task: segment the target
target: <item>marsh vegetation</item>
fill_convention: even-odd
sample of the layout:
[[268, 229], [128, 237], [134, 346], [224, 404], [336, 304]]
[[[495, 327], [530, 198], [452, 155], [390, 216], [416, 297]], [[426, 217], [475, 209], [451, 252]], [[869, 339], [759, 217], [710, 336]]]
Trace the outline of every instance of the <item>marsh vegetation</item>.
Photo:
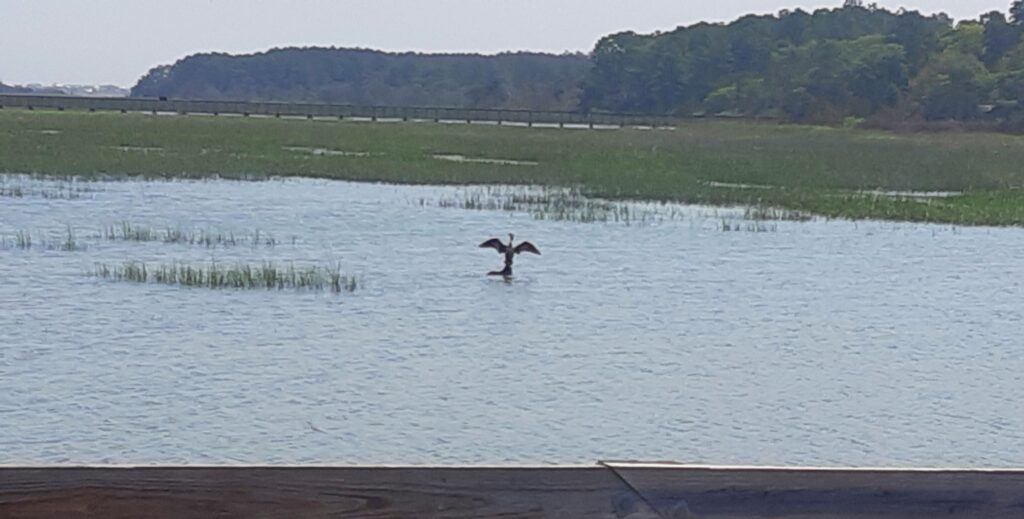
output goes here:
[[0, 175], [0, 198], [37, 198], [59, 200], [75, 200], [91, 196], [101, 189], [92, 182], [84, 182], [71, 178], [42, 178], [25, 175]]
[[[270, 234], [257, 230], [240, 235], [230, 232], [205, 229], [190, 229], [179, 227], [168, 227], [160, 229], [125, 221], [118, 225], [111, 225], [104, 228], [101, 236], [106, 240], [115, 241], [158, 242], [202, 246], [208, 248], [247, 245], [253, 247], [276, 247], [280, 242]], [[293, 245], [297, 237], [293, 236], [291, 240]]]
[[[0, 184], [5, 192], [21, 200], [7, 207], [0, 229], [0, 250], [29, 252], [41, 251], [62, 253], [89, 251], [67, 257], [69, 262], [76, 262], [75, 258], [146, 257], [148, 261], [129, 259], [120, 262], [98, 261], [92, 273], [104, 279], [129, 282], [148, 282], [180, 286], [225, 289], [291, 289], [339, 293], [355, 291], [362, 283], [361, 278], [343, 273], [339, 262], [312, 264], [307, 253], [298, 261], [288, 259], [294, 248], [302, 245], [297, 234], [290, 237], [291, 248], [281, 251], [274, 250], [283, 243], [271, 233], [260, 229], [240, 233], [203, 227], [183, 225], [158, 227], [123, 220], [118, 224], [99, 227], [99, 232], [82, 232], [89, 227], [87, 216], [99, 208], [92, 200], [106, 201], [107, 187], [129, 201], [149, 190], [159, 191], [168, 186], [146, 181], [135, 183], [120, 180], [86, 181], [76, 178], [50, 178], [26, 175], [0, 174]], [[42, 194], [46, 198], [74, 199], [66, 194], [88, 193], [99, 195], [84, 204], [53, 204], [31, 199], [28, 194]], [[33, 227], [13, 230], [6, 226], [8, 221], [20, 221]], [[62, 224], [58, 228], [50, 215], [60, 215], [56, 221], [76, 220], [76, 225]], [[169, 257], [166, 262], [153, 264], [154, 253]], [[187, 246], [158, 252], [163, 244]], [[208, 255], [208, 263], [196, 260], [196, 253]], [[216, 259], [221, 255], [228, 255], [227, 261]], [[46, 258], [55, 259], [63, 256], [50, 254]], [[205, 248], [218, 250], [201, 253]], [[257, 254], [246, 249], [264, 251]], [[39, 221], [48, 223], [36, 226]]]
[[720, 229], [724, 232], [738, 232], [742, 231], [747, 232], [761, 233], [768, 232], [777, 232], [779, 226], [775, 223], [755, 222], [743, 222], [731, 221], [722, 219]]
[[150, 266], [140, 262], [127, 262], [120, 265], [97, 264], [95, 273], [99, 278], [138, 283], [154, 283], [194, 288], [264, 290], [282, 290], [287, 289], [341, 292], [354, 292], [361, 283], [356, 277], [343, 274], [340, 265], [297, 267], [293, 264], [283, 267], [270, 262], [255, 264], [240, 263], [225, 265], [214, 262], [204, 265], [178, 263], [162, 264]]
[[580, 188], [533, 186], [483, 186], [460, 189], [456, 194], [432, 199], [420, 197], [417, 201], [418, 205], [471, 210], [496, 210], [528, 214], [536, 220], [567, 221], [583, 223], [623, 223], [627, 225], [639, 225], [683, 218], [683, 213], [678, 204], [626, 202], [587, 197]]
[[10, 239], [0, 233], [0, 249], [10, 249], [29, 250], [33, 249], [55, 251], [64, 251], [68, 252], [82, 250], [86, 247], [80, 243], [73, 228], [68, 224], [62, 234], [55, 236], [42, 233], [36, 233], [34, 238], [32, 232], [27, 230], [17, 230]]
[[[11, 110], [0, 113], [0, 170], [86, 178], [137, 176], [168, 178], [220, 177], [245, 179], [292, 176], [415, 184], [503, 184], [574, 187], [590, 198], [642, 200], [730, 206], [740, 205], [781, 208], [795, 215], [942, 222], [966, 225], [1024, 225], [1024, 169], [1024, 137], [995, 134], [896, 134], [852, 129], [728, 121], [685, 121], [672, 130], [644, 131], [630, 129], [602, 131], [401, 123], [382, 125], [358, 123], [239, 118], [181, 117]], [[161, 149], [160, 153], [111, 153], [111, 148], [126, 144]], [[902, 196], [906, 192], [946, 192], [951, 196], [935, 197]], [[437, 160], [436, 155], [488, 158], [484, 161]], [[528, 167], [491, 163], [491, 159], [532, 164]], [[59, 130], [58, 134], [42, 135], [40, 129]], [[18, 190], [10, 186], [3, 190], [8, 196]], [[325, 152], [296, 151], [296, 146]]]

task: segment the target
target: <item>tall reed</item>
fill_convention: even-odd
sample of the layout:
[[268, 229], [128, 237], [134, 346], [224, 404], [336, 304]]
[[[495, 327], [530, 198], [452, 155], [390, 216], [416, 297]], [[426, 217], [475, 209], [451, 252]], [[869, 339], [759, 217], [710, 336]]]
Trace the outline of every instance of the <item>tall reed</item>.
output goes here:
[[179, 263], [163, 264], [152, 267], [140, 262], [127, 262], [121, 265], [112, 266], [100, 263], [96, 265], [95, 274], [99, 277], [110, 280], [143, 283], [154, 283], [199, 288], [219, 289], [280, 290], [289, 289], [339, 292], [355, 292], [361, 284], [357, 277], [343, 274], [339, 265], [297, 267], [293, 264], [283, 267], [270, 262], [255, 264], [244, 264], [222, 265], [214, 261], [207, 265], [198, 265]]
[[62, 237], [58, 239], [48, 239], [44, 234], [34, 239], [31, 232], [24, 230], [18, 230], [14, 235], [13, 240], [9, 242], [6, 238], [0, 236], [0, 248], [14, 248], [23, 250], [38, 249], [44, 250], [75, 251], [83, 250], [84, 246], [77, 240], [73, 227], [68, 225]]
[[111, 225], [102, 230], [102, 238], [113, 241], [160, 242], [200, 246], [208, 248], [236, 246], [248, 244], [253, 247], [274, 247], [280, 243], [271, 235], [258, 230], [244, 235], [238, 236], [231, 232], [224, 232], [199, 229], [188, 229], [168, 227], [161, 230], [124, 221], [118, 226]]

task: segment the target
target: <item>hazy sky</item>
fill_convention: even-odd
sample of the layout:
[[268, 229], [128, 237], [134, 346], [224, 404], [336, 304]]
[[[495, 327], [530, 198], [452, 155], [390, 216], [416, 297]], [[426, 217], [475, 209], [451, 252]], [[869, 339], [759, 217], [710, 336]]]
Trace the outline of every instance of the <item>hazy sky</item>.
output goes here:
[[[601, 36], [623, 30], [647, 32], [703, 21], [728, 21], [747, 13], [773, 13], [783, 8], [801, 7], [808, 10], [841, 5], [842, 0], [827, 2], [794, 0], [297, 0], [0, 0], [0, 81], [8, 83], [109, 83], [129, 87], [152, 66], [171, 63], [189, 54], [202, 51], [249, 52], [284, 46], [355, 46], [388, 50], [497, 52], [506, 50], [589, 51]], [[973, 18], [992, 9], [1007, 10], [1010, 0], [883, 0], [878, 3], [891, 8], [905, 7], [928, 13], [943, 11], [958, 19]]]

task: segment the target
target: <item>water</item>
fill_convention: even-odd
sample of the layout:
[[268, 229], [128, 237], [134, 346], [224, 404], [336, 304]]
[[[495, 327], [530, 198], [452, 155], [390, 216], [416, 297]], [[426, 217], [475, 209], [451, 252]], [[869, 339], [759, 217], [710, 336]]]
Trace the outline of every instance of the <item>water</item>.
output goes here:
[[[677, 217], [645, 225], [540, 221], [526, 214], [420, 206], [417, 200], [455, 196], [458, 188], [406, 187], [307, 180], [89, 183], [79, 198], [0, 197], [0, 232], [9, 246], [0, 251], [0, 463], [473, 463], [592, 463], [600, 459], [673, 460], [692, 463], [857, 466], [1024, 466], [1024, 358], [1021, 338], [1024, 231], [868, 222], [779, 222], [772, 232], [721, 232], [721, 221], [743, 211], [679, 208]], [[106, 281], [89, 275], [100, 261], [117, 266], [127, 259], [140, 261], [340, 263], [344, 272], [359, 275], [365, 284], [353, 293], [208, 290]], [[272, 234], [277, 246], [213, 248], [161, 243], [112, 242], [98, 237], [103, 227], [122, 223]], [[481, 275], [501, 266], [501, 256], [476, 244], [511, 231], [539, 246], [544, 256], [520, 257], [511, 284]], [[60, 241], [70, 224], [82, 251], [11, 248], [18, 229]]]

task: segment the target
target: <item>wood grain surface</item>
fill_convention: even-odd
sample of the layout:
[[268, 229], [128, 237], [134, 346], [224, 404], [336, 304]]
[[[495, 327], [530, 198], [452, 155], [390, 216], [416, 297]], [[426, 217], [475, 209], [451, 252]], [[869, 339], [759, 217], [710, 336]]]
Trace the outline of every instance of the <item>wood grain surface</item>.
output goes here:
[[591, 466], [545, 467], [0, 467], [0, 519], [72, 518], [386, 518], [536, 518], [683, 519], [706, 518], [1024, 518], [1024, 471], [741, 468], [622, 463], [609, 463]]

